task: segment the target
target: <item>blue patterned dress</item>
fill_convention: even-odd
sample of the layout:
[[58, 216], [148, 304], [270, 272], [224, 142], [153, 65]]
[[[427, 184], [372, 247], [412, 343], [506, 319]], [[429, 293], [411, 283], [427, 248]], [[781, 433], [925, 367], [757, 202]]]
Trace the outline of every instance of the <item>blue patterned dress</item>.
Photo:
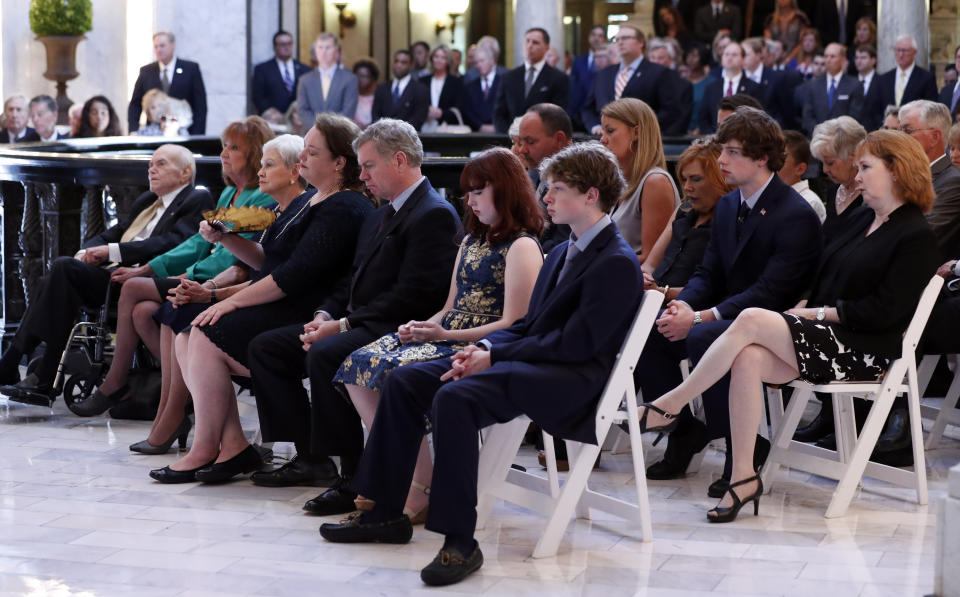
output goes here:
[[[485, 240], [469, 237], [464, 245], [462, 255], [457, 267], [456, 280], [457, 291], [452, 308], [443, 315], [440, 325], [445, 329], [456, 330], [479, 327], [500, 319], [503, 315], [506, 257], [513, 240], [492, 246]], [[391, 333], [355, 351], [345, 359], [334, 378], [334, 382], [365, 387], [380, 391], [388, 373], [398, 366], [449, 357], [466, 346], [467, 342], [447, 340], [401, 344], [396, 333]]]

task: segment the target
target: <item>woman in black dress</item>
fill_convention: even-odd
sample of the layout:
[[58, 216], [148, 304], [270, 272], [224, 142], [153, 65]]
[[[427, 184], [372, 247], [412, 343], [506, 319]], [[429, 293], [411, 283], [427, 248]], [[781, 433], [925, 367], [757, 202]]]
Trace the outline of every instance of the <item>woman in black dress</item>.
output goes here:
[[309, 318], [316, 305], [350, 269], [362, 221], [373, 207], [373, 202], [358, 191], [360, 168], [351, 143], [361, 130], [350, 119], [330, 113], [322, 113], [308, 133], [300, 159], [300, 174], [318, 190], [295, 218], [272, 225], [262, 251], [256, 245], [201, 227], [206, 238], [224, 243], [242, 259], [256, 263], [259, 250], [259, 268], [252, 274], [251, 283], [218, 302], [218, 296], [188, 323], [193, 326], [177, 336], [177, 354], [185, 381], [194, 399], [196, 432], [190, 452], [171, 466], [151, 471], [152, 478], [169, 483], [199, 481], [218, 482], [261, 467], [262, 461], [258, 453], [245, 441], [230, 376], [250, 376], [246, 363], [248, 341], [261, 332]]
[[668, 430], [677, 424], [674, 414], [730, 370], [730, 411], [733, 458], [732, 482], [720, 503], [706, 515], [711, 522], [732, 522], [743, 504], [753, 501], [756, 513], [763, 487], [752, 466], [756, 431], [762, 415], [762, 382], [781, 384], [799, 378], [814, 384], [836, 381], [872, 381], [880, 378], [891, 361], [900, 357], [902, 338], [925, 286], [936, 271], [939, 259], [936, 241], [923, 215], [933, 205], [934, 193], [928, 160], [918, 142], [900, 131], [874, 131], [859, 145], [855, 154], [857, 188], [874, 217], [847, 230], [826, 247], [808, 307], [780, 313], [757, 308], [746, 309], [710, 347], [688, 378], [679, 386], [643, 408], [640, 421], [641, 431]]
[[810, 146], [812, 155], [822, 162], [822, 171], [838, 186], [828, 191], [825, 203], [827, 216], [823, 224], [825, 244], [829, 244], [833, 237], [850, 226], [853, 220], [869, 219], [869, 214], [864, 214], [863, 200], [855, 180], [857, 170], [854, 153], [859, 144], [866, 138], [867, 133], [863, 126], [849, 116], [841, 116], [821, 123], [814, 128]]

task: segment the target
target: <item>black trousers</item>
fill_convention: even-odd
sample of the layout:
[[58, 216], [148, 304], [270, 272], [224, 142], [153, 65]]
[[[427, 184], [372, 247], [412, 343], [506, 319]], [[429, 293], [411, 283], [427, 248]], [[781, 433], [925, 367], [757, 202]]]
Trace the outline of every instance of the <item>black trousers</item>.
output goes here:
[[[261, 427], [264, 441], [291, 441], [310, 446], [312, 456], [341, 456], [341, 475], [352, 476], [363, 449], [363, 433], [360, 418], [349, 399], [331, 382], [341, 363], [350, 353], [376, 339], [375, 335], [366, 328], [360, 327], [324, 338], [312, 344], [306, 354], [298, 337], [303, 331], [303, 324], [294, 324], [259, 334], [250, 344], [248, 356]], [[310, 377], [311, 395], [309, 400], [301, 379]]]
[[103, 304], [110, 281], [110, 273], [104, 269], [70, 257], [59, 257], [52, 263], [49, 274], [44, 277], [37, 296], [33, 297], [13, 340], [13, 344], [17, 349], [26, 354], [32, 351], [42, 340], [47, 346], [38, 374], [42, 383], [51, 383], [71, 330], [83, 306], [95, 308]]
[[960, 306], [960, 295], [955, 295], [944, 289], [935, 304], [925, 328], [919, 346], [923, 354], [953, 354], [960, 353]]
[[507, 381], [507, 367], [497, 364], [483, 372], [455, 381], [440, 382], [440, 376], [450, 368], [450, 358], [407, 365], [394, 370], [386, 380], [372, 429], [353, 486], [359, 493], [376, 501], [376, 509], [391, 519], [400, 517], [412, 479], [419, 447], [425, 431], [425, 416], [432, 420], [435, 457], [426, 529], [443, 534], [472, 537], [476, 528], [477, 482], [479, 453], [478, 433], [483, 427], [512, 420], [523, 413], [516, 401], [507, 392]]

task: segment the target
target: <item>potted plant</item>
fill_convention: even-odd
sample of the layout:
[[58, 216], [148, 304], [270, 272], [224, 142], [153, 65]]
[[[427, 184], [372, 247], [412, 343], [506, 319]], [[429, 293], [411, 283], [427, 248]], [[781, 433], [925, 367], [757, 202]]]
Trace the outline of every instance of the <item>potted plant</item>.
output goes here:
[[72, 102], [66, 95], [67, 81], [74, 79], [80, 74], [76, 71], [76, 47], [81, 40], [85, 39], [84, 34], [92, 29], [92, 0], [31, 0], [29, 14], [30, 26], [38, 41], [45, 45], [47, 60], [47, 69], [43, 77], [57, 82], [58, 123], [67, 124], [67, 111]]

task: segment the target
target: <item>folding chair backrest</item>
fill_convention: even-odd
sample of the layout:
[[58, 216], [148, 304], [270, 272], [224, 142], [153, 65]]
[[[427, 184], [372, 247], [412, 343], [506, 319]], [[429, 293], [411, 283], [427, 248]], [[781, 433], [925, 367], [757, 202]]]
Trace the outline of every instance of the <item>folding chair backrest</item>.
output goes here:
[[904, 334], [901, 357], [915, 354], [918, 345], [924, 329], [943, 284], [944, 280], [940, 275], [934, 275], [928, 283], [921, 297], [913, 317]]
[[646, 290], [630, 330], [625, 338], [598, 404], [597, 415], [597, 439], [601, 443], [609, 428], [611, 419], [619, 409], [621, 402], [625, 396], [629, 399], [636, 396], [633, 379], [633, 372], [656, 319], [664, 298], [663, 294], [655, 290]]

